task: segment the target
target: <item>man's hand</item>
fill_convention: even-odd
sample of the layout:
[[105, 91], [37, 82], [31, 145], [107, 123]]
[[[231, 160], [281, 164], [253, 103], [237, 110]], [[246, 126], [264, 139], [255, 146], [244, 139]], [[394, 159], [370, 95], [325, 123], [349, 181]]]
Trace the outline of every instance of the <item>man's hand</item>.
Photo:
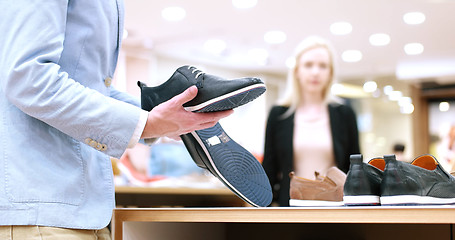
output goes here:
[[214, 126], [220, 119], [228, 116], [233, 113], [233, 110], [205, 113], [197, 113], [186, 111], [182, 105], [195, 97], [198, 91], [196, 86], [192, 86], [180, 94], [165, 102], [158, 105], [150, 111], [145, 128], [140, 138], [155, 138], [165, 136], [174, 138], [181, 135], [197, 130], [205, 129]]

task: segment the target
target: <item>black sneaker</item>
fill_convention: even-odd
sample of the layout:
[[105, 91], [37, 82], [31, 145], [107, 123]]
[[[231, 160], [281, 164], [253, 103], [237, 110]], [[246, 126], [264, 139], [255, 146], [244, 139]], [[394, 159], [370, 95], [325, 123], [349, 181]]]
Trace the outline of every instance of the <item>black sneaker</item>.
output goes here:
[[397, 161], [395, 155], [385, 155], [386, 166], [383, 179], [381, 186], [381, 205], [420, 205], [455, 204], [455, 177], [445, 171], [433, 155], [423, 155], [416, 158], [410, 163], [401, 161]]
[[[272, 200], [272, 193], [270, 183], [266, 174], [262, 166], [253, 155], [230, 138], [224, 131], [218, 122], [214, 127], [196, 131], [186, 134], [180, 136], [183, 141], [193, 160], [200, 167], [206, 169], [210, 172], [242, 199], [253, 206], [260, 207], [268, 206]], [[144, 83], [137, 82], [141, 90], [141, 108], [145, 110], [149, 111], [159, 104], [169, 99], [182, 92], [190, 86], [194, 84], [199, 85], [196, 81], [189, 85], [185, 74], [194, 75], [194, 79], [201, 80], [204, 87], [203, 90], [199, 87], [197, 98], [207, 100], [203, 101], [198, 100], [196, 104], [189, 104], [188, 107], [202, 104], [199, 102], [205, 102], [205, 107], [197, 111], [201, 112], [230, 109], [246, 103], [254, 99], [265, 91], [263, 84], [259, 79], [251, 78], [238, 79], [229, 81], [222, 80], [218, 80], [210, 75], [206, 76], [204, 81], [200, 78], [202, 74], [197, 69], [185, 66], [178, 69], [170, 79], [165, 83], [157, 87], [147, 87]], [[207, 90], [213, 89], [213, 91], [226, 90], [218, 87], [226, 82], [232, 82], [223, 88], [231, 87], [235, 85], [244, 87], [239, 87], [236, 89], [250, 89], [236, 94], [226, 93], [227, 98], [218, 102], [213, 102], [206, 99], [212, 99], [213, 93]], [[239, 101], [233, 102], [240, 95], [243, 97]], [[176, 91], [167, 91], [170, 89], [174, 90], [175, 87]], [[212, 84], [216, 86], [209, 86]]]
[[380, 205], [380, 188], [383, 175], [383, 172], [385, 165], [384, 159], [380, 158], [373, 158], [367, 163], [363, 163], [363, 156], [360, 154], [355, 154], [350, 156], [350, 168], [347, 174], [346, 181], [344, 185], [344, 192], [343, 201], [346, 206], [375, 205]]
[[141, 89], [141, 100], [142, 108], [148, 111], [160, 103], [164, 102], [181, 93], [192, 85], [198, 86], [198, 93], [196, 97], [183, 105], [187, 111], [200, 112], [209, 112], [227, 110], [232, 109], [245, 104], [257, 98], [266, 91], [266, 85], [258, 78], [249, 78], [226, 79], [205, 73], [195, 67], [187, 66], [182, 66], [176, 70], [172, 76], [167, 81], [160, 85], [155, 87], [147, 87], [147, 85], [138, 81], [138, 85]]
[[218, 122], [214, 127], [195, 131], [181, 136], [184, 143], [191, 156], [198, 166], [208, 170], [233, 192], [242, 199], [253, 206], [258, 207], [266, 207], [272, 202], [272, 192], [269, 180], [260, 162], [249, 152], [229, 137]]

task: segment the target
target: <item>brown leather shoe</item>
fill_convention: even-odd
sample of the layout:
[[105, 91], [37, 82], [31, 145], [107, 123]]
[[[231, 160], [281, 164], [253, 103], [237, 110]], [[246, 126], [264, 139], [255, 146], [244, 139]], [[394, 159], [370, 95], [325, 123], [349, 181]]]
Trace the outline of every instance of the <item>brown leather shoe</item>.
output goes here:
[[295, 176], [294, 172], [290, 172], [290, 206], [343, 206], [343, 189], [346, 178], [346, 174], [336, 167], [332, 167], [327, 172], [327, 176], [322, 176], [317, 172], [315, 172], [315, 180], [306, 179], [301, 177]]

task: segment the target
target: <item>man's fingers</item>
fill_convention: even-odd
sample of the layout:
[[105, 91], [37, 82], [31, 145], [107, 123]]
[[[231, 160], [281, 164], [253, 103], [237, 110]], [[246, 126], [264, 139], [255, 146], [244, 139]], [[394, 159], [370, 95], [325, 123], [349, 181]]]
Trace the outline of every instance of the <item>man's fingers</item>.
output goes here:
[[187, 102], [193, 99], [197, 95], [198, 91], [197, 87], [196, 86], [192, 86], [190, 87], [180, 94], [179, 94], [172, 98], [180, 105], [182, 105]]

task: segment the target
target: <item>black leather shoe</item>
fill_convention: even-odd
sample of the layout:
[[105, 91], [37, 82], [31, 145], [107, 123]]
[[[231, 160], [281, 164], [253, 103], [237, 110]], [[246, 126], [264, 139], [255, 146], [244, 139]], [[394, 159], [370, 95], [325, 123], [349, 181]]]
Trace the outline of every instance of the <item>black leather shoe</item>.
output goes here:
[[[200, 167], [208, 170], [240, 198], [255, 207], [264, 207], [269, 205], [273, 198], [269, 180], [260, 162], [249, 152], [230, 138], [218, 122], [214, 127], [196, 131], [180, 136], [195, 163]], [[141, 105], [142, 109], [149, 111], [159, 104], [182, 92], [192, 85], [198, 86], [199, 92], [195, 99], [184, 105], [188, 109], [194, 109], [191, 111], [204, 112], [231, 109], [249, 102], [261, 95], [265, 90], [264, 84], [258, 78], [246, 78], [230, 80], [222, 80], [216, 77], [202, 73], [194, 68], [185, 66], [178, 69], [168, 81], [157, 87], [148, 87], [139, 81], [138, 84], [141, 89]]]
[[383, 158], [373, 158], [367, 163], [363, 163], [363, 158], [361, 154], [354, 154], [350, 156], [350, 168], [347, 174], [346, 181], [344, 185], [344, 194], [343, 198], [345, 206], [368, 205], [380, 205], [380, 189], [383, 176], [383, 171], [385, 166], [385, 162]]
[[269, 180], [260, 162], [249, 152], [229, 137], [218, 122], [214, 127], [196, 131], [180, 136], [194, 161], [200, 167], [206, 169], [219, 179], [222, 183], [238, 196], [246, 202], [256, 207], [266, 207], [271, 203], [273, 196]]
[[266, 91], [265, 84], [258, 78], [248, 78], [226, 79], [205, 73], [195, 67], [187, 66], [182, 66], [176, 70], [172, 76], [167, 81], [160, 85], [155, 87], [147, 87], [143, 82], [138, 82], [138, 85], [141, 89], [141, 103], [143, 109], [149, 111], [158, 104], [164, 102], [181, 93], [192, 85], [198, 86], [198, 93], [196, 97], [183, 105], [186, 110], [196, 112], [211, 112], [232, 109], [245, 104], [253, 100], [258, 97]]
[[455, 177], [445, 171], [433, 155], [423, 155], [416, 158], [410, 163], [401, 161], [397, 161], [395, 155], [385, 155], [386, 166], [383, 179], [381, 186], [381, 205], [427, 205], [450, 204], [455, 204]]

